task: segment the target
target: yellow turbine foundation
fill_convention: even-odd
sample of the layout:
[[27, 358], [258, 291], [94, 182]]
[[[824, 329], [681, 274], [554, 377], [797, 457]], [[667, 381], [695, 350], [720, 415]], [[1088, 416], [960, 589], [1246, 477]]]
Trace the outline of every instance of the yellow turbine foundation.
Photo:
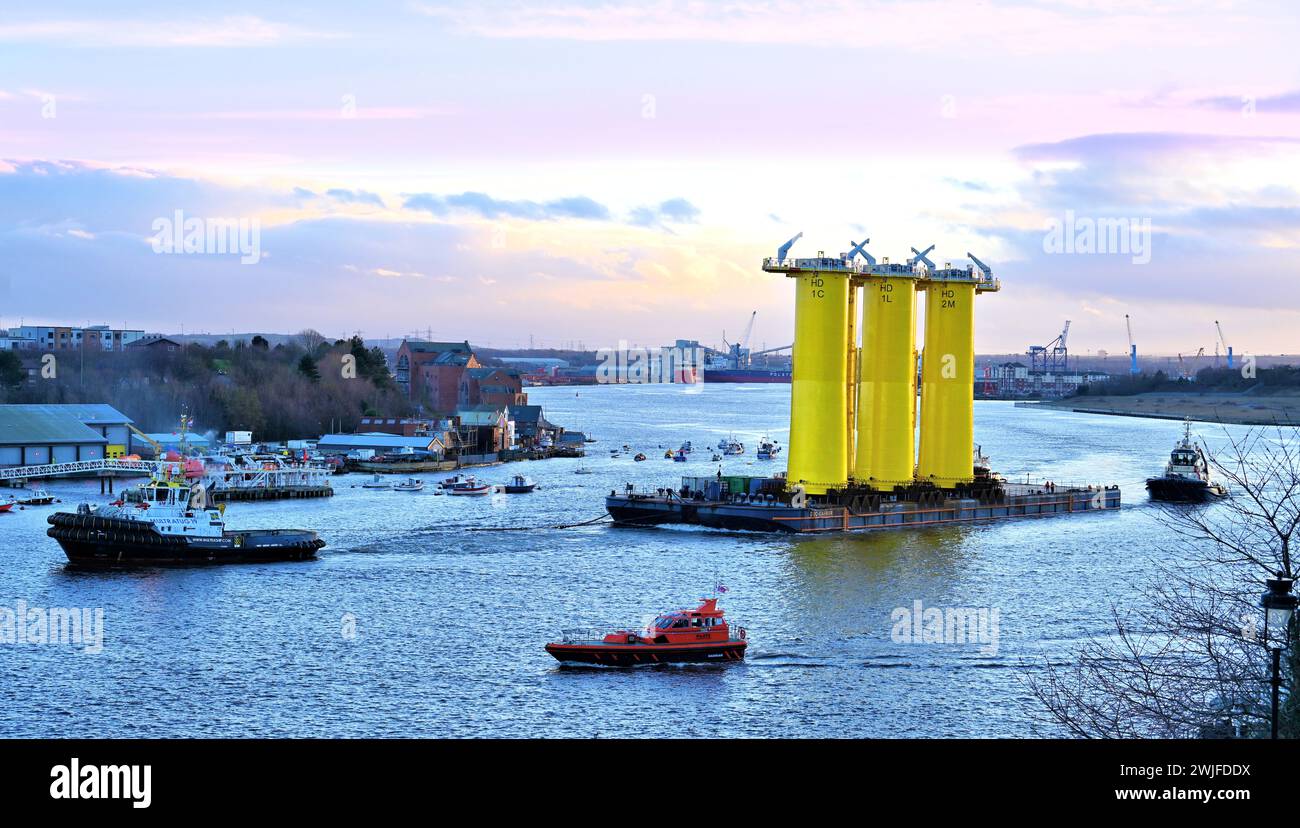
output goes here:
[[972, 282], [954, 281], [933, 281], [925, 283], [926, 311], [922, 375], [918, 478], [946, 488], [973, 480], [973, 410], [974, 342], [973, 334], [975, 286]]
[[823, 494], [830, 488], [842, 487], [847, 482], [850, 445], [849, 393], [852, 361], [850, 351], [854, 344], [850, 339], [850, 276], [833, 272], [812, 272], [796, 276], [795, 329], [792, 372], [791, 429], [789, 441], [788, 481], [802, 483], [809, 494]]
[[857, 427], [854, 475], [856, 482], [884, 490], [912, 482], [915, 466], [916, 365], [915, 340], [917, 299], [915, 281], [909, 278], [872, 277], [866, 280], [862, 303], [863, 313], [863, 345], [861, 353], [857, 405]]

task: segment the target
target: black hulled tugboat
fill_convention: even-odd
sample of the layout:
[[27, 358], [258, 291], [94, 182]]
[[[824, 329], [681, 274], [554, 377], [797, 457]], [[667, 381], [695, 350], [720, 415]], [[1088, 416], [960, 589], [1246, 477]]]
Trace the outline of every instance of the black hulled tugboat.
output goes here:
[[167, 477], [155, 478], [123, 493], [122, 499], [102, 506], [81, 503], [75, 512], [58, 512], [48, 517], [48, 535], [58, 541], [71, 563], [91, 566], [209, 564], [311, 560], [325, 544], [314, 531], [297, 529], [225, 530], [223, 510], [209, 505], [203, 484]]
[[1160, 501], [1198, 503], [1227, 496], [1226, 488], [1212, 479], [1209, 464], [1202, 448], [1191, 438], [1190, 423], [1186, 421], [1184, 435], [1172, 451], [1163, 476], [1146, 479], [1146, 487], [1152, 500]]
[[649, 628], [640, 631], [620, 630], [603, 634], [582, 630], [565, 630], [560, 641], [546, 644], [545, 650], [561, 662], [615, 666], [632, 666], [662, 663], [739, 661], [743, 659], [747, 645], [745, 629], [729, 627], [722, 610], [717, 607], [717, 598], [702, 598], [699, 607], [667, 613], [658, 617]]

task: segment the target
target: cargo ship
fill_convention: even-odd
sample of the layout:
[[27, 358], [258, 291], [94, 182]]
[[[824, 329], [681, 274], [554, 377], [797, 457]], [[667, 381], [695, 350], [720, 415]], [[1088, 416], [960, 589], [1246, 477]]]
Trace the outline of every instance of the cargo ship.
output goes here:
[[792, 380], [792, 369], [728, 368], [708, 368], [700, 373], [705, 383], [780, 383], [789, 384]]
[[[976, 297], [1002, 288], [989, 267], [970, 253], [968, 267], [938, 266], [928, 258], [934, 244], [901, 263], [879, 262], [857, 241], [846, 254], [799, 259], [787, 257], [799, 234], [762, 262], [763, 271], [784, 275], [795, 285], [795, 322], [787, 472], [773, 476], [684, 478], [679, 486], [640, 491], [630, 484], [606, 497], [606, 510], [617, 526], [691, 524], [718, 529], [795, 533], [817, 533], [920, 527], [1038, 516], [1079, 514], [1121, 508], [1119, 486], [1010, 483], [994, 472], [974, 441], [974, 313]], [[924, 346], [918, 383], [916, 342], [918, 306], [925, 302]]]

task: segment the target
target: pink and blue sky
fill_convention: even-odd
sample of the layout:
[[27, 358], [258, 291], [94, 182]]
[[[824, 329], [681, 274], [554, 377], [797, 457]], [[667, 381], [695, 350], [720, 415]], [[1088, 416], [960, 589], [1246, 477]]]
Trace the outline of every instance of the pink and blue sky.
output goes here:
[[[935, 261], [964, 264], [967, 250], [992, 265], [1005, 288], [979, 303], [977, 349], [1010, 353], [1049, 339], [1072, 318], [1071, 351], [1125, 351], [1124, 313], [1130, 313], [1143, 352], [1213, 351], [1216, 318], [1239, 353], [1300, 352], [1300, 17], [1289, 2], [766, 2], [302, 2], [273, 3], [73, 2], [9, 6], [0, 20], [0, 323], [106, 323], [164, 331], [299, 330], [398, 336], [416, 329], [484, 345], [666, 343], [678, 337], [717, 342], [759, 311], [754, 344], [782, 345], [792, 338], [791, 286], [758, 265], [797, 230], [806, 233], [795, 253], [838, 252], [866, 234], [878, 259], [936, 243]], [[230, 255], [156, 255], [150, 245], [155, 218], [186, 216], [259, 219], [264, 260], [251, 266]], [[1042, 247], [1046, 222], [1066, 215], [1151, 219], [1151, 262], [1120, 255], [1048, 255]]]

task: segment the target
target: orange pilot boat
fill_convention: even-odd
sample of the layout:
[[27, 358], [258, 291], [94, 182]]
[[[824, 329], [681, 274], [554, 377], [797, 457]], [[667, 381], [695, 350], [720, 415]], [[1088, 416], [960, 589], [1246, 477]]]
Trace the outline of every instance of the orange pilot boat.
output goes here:
[[721, 662], [743, 660], [747, 644], [744, 627], [733, 627], [728, 624], [715, 598], [702, 598], [699, 607], [666, 613], [657, 617], [651, 626], [641, 631], [621, 630], [603, 634], [586, 630], [564, 630], [560, 641], [546, 644], [546, 651], [562, 662], [616, 666], [629, 666], [684, 662]]

